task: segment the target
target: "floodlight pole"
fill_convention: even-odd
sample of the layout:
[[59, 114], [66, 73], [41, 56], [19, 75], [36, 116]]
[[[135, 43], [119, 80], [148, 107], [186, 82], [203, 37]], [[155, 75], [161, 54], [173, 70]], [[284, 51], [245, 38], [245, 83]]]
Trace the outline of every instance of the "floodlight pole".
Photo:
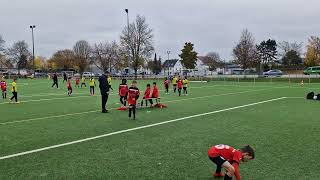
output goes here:
[[169, 64], [170, 66], [169, 62], [170, 58], [169, 59], [171, 51], [167, 51], [168, 57], [168, 78], [169, 76], [169, 67], [170, 69]]
[[34, 53], [35, 55], [34, 50], [34, 29], [36, 26], [35, 25], [31, 25], [30, 28], [32, 32], [32, 44], [33, 50], [32, 48], [33, 52], [32, 51], [33, 55], [32, 53], [33, 58], [33, 74], [35, 78], [35, 57]]

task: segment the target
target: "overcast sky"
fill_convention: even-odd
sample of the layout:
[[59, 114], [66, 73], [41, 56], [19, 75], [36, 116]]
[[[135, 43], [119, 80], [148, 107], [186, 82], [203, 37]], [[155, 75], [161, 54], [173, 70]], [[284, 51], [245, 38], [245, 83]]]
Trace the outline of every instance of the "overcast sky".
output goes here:
[[119, 36], [126, 23], [125, 7], [129, 9], [130, 21], [138, 14], [145, 16], [155, 35], [154, 44], [156, 51], [163, 59], [167, 58], [166, 51], [171, 50], [171, 57], [177, 57], [185, 42], [190, 41], [195, 44], [196, 51], [201, 55], [214, 51], [218, 52], [222, 58], [228, 59], [232, 58], [232, 50], [239, 38], [241, 31], [246, 27], [253, 33], [257, 42], [265, 39], [272, 38], [278, 41], [297, 41], [306, 43], [310, 35], [320, 35], [320, 0], [314, 0], [0, 0], [0, 33], [6, 42], [7, 47], [17, 40], [26, 40], [31, 45], [31, 35], [29, 26], [33, 23], [37, 26], [35, 30], [36, 55], [50, 57], [56, 50], [72, 47], [77, 40], [86, 40], [92, 44], [96, 42], [119, 40]]

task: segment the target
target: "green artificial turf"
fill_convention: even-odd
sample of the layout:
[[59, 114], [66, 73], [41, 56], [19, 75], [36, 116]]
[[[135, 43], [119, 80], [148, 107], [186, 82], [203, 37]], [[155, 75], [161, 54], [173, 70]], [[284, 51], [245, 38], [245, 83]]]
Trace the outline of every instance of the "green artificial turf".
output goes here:
[[[161, 80], [157, 80], [161, 93], [161, 102], [169, 107], [162, 109], [138, 109], [137, 114], [137, 121], [129, 120], [127, 111], [119, 111], [115, 109], [119, 107], [118, 101], [117, 88], [119, 81], [113, 80], [113, 86], [114, 90], [111, 94], [108, 103], [109, 114], [101, 114], [100, 109], [100, 99], [98, 86], [96, 96], [89, 96], [89, 88], [79, 89], [74, 87], [74, 93], [71, 98], [66, 95], [66, 87], [60, 82], [61, 89], [51, 88], [51, 80], [18, 80], [18, 95], [20, 104], [9, 104], [5, 101], [0, 101], [0, 157], [27, 151], [133, 128], [167, 121], [204, 113], [231, 108], [281, 97], [288, 98], [191, 118], [178, 121], [114, 135], [80, 143], [11, 158], [0, 160], [0, 179], [171, 179], [175, 180], [180, 179], [215, 179], [211, 176], [216, 166], [207, 158], [207, 150], [212, 146], [218, 144], [226, 144], [239, 148], [245, 144], [249, 144], [256, 149], [256, 159], [240, 165], [240, 172], [243, 180], [252, 179], [258, 180], [265, 179], [317, 179], [320, 162], [320, 155], [318, 151], [320, 130], [319, 112], [320, 102], [314, 101], [308, 101], [303, 98], [308, 91], [320, 91], [320, 84], [306, 84], [301, 88], [298, 83], [272, 82], [257, 82], [213, 81], [206, 83], [190, 82], [189, 96], [179, 97], [170, 90], [170, 96], [164, 93]], [[152, 83], [152, 80], [139, 80], [138, 85], [142, 94], [147, 83]], [[8, 97], [12, 96], [8, 91]]]

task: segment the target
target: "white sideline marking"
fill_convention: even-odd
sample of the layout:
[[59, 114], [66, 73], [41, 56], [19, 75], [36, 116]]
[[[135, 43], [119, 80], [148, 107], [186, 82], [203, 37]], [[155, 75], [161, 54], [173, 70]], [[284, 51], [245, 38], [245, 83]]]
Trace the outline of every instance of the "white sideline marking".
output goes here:
[[[81, 96], [74, 96], [68, 97], [65, 93], [65, 97], [57, 98], [53, 98], [47, 99], [49, 98], [44, 99], [28, 100], [24, 101], [20, 101], [21, 103], [36, 102], [46, 101], [57, 100], [65, 99], [66, 100], [70, 99], [79, 98], [87, 97], [88, 98], [93, 96], [91, 96], [87, 93], [89, 95]], [[191, 88], [189, 89], [207, 88], [212, 87], [217, 87], [215, 86], [205, 86], [201, 87], [197, 87]], [[119, 95], [117, 94], [112, 92], [108, 95], [110, 96]], [[0, 105], [7, 104], [11, 103], [9, 102], [4, 102], [0, 103]], [[227, 88], [221, 88], [218, 90], [225, 89], [229, 89]], [[102, 95], [96, 95], [98, 97]], [[159, 91], [163, 91], [165, 90], [161, 90]]]
[[[92, 113], [97, 112], [99, 112], [99, 110], [91, 110], [93, 111], [82, 112], [74, 113], [59, 115], [51, 116], [36, 118], [21, 120], [16, 121], [12, 121], [4, 122], [0, 123], [0, 125], [4, 125], [20, 123], [29, 122], [39, 120], [55, 118], [70, 116], [84, 114]], [[262, 91], [266, 89], [261, 89], [259, 90], [255, 90], [245, 91], [233, 93], [218, 94], [205, 96], [191, 98], [187, 98], [175, 100], [169, 101], [162, 101], [165, 103], [175, 102], [184, 101], [199, 99], [211, 97], [223, 96], [232, 95], [247, 93], [252, 92], [258, 91]], [[114, 110], [118, 108], [116, 108], [112, 108], [108, 110]]]
[[46, 147], [28, 151], [23, 152], [5, 156], [0, 157], [0, 160], [2, 160], [16, 157], [34, 153], [44, 151], [61, 147], [80, 143], [93, 140], [102, 138], [110, 136], [138, 130], [152, 127], [170, 123], [180, 121], [197, 117], [209, 115], [232, 110], [252, 106], [269, 102], [281, 100], [287, 98], [285, 97], [279, 97], [281, 98], [277, 98], [248, 104], [224, 109], [220, 110], [212, 111], [210, 112], [193, 115], [180, 118], [152, 124], [124, 130], [117, 131], [110, 133], [92, 137], [78, 140], [56, 145]]

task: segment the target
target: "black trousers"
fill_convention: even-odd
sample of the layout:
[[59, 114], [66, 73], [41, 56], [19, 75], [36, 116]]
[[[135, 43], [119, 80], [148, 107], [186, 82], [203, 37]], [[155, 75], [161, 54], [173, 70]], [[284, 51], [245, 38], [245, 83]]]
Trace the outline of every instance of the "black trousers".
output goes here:
[[174, 93], [176, 93], [177, 85], [175, 83], [173, 86]]
[[129, 105], [129, 118], [131, 118], [131, 115], [133, 111], [133, 117], [135, 120], [136, 114], [136, 105]]
[[153, 100], [151, 99], [145, 99], [141, 101], [141, 106], [143, 106], [143, 105], [144, 100], [147, 107], [148, 105], [148, 100], [152, 106], [153, 104]]
[[3, 99], [6, 99], [6, 95], [7, 95], [6, 91], [2, 91], [2, 95]]
[[107, 93], [103, 93], [101, 96], [102, 102], [102, 111], [105, 111], [106, 109], [106, 104], [108, 100], [108, 94]]
[[126, 96], [120, 96], [120, 101], [122, 105], [126, 106]]
[[90, 94], [92, 94], [92, 96], [95, 92], [94, 86], [90, 86]]
[[178, 88], [178, 93], [180, 97], [181, 95], [181, 88]]
[[12, 92], [13, 96], [9, 99], [11, 100], [15, 99], [16, 102], [18, 102], [17, 92]]
[[58, 81], [54, 81], [53, 85], [52, 86], [53, 88], [56, 84], [57, 89], [58, 87]]
[[169, 93], [169, 86], [167, 84], [165, 87], [166, 93]]

